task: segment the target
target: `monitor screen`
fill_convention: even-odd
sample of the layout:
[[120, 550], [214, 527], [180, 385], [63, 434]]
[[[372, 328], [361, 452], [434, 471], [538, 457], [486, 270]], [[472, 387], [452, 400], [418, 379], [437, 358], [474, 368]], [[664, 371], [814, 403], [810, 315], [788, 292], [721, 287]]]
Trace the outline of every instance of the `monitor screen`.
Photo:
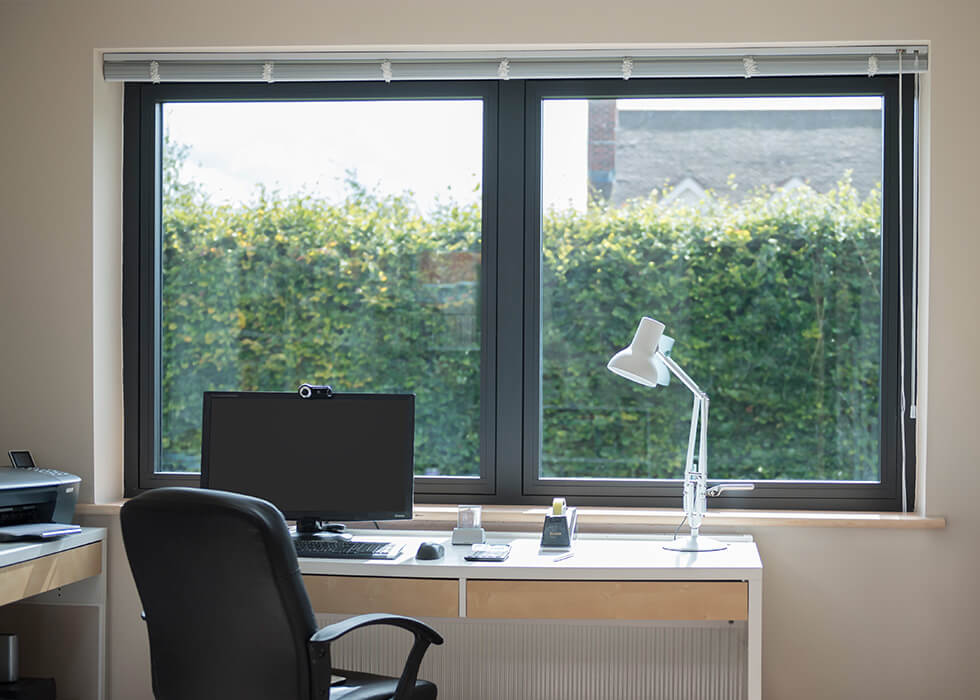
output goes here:
[[344, 521], [412, 518], [414, 462], [414, 394], [334, 394], [331, 398], [303, 399], [294, 393], [238, 392], [204, 392], [201, 487], [247, 494], [271, 501], [289, 519], [310, 519]]

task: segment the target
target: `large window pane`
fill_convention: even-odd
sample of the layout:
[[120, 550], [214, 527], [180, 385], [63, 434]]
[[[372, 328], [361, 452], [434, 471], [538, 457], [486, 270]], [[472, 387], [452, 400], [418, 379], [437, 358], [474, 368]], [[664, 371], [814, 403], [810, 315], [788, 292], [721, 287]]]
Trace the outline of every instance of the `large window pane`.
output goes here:
[[484, 104], [479, 100], [168, 103], [163, 106], [162, 253], [159, 472], [198, 471], [202, 391], [223, 389], [293, 391], [302, 382], [329, 384], [341, 392], [411, 391], [416, 393], [416, 471], [423, 475], [479, 475], [481, 214]]
[[691, 393], [679, 383], [655, 390], [632, 384], [604, 369], [612, 353], [629, 343], [641, 315], [654, 316], [677, 341], [672, 355], [711, 397], [709, 477], [721, 479], [852, 481], [879, 481], [879, 398], [881, 323], [881, 209], [883, 100], [877, 97], [549, 99], [543, 102], [540, 477], [665, 479], [681, 477], [691, 410]]

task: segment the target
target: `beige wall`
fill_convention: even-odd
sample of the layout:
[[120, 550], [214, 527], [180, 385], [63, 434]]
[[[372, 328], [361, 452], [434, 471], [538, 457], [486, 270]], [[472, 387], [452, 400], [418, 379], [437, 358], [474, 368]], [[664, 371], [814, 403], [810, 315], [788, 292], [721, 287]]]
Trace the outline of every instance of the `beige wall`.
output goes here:
[[[928, 396], [928, 423], [922, 436], [926, 511], [948, 516], [947, 530], [917, 532], [762, 528], [755, 533], [766, 565], [764, 687], [768, 698], [976, 698], [980, 677], [976, 640], [980, 611], [974, 590], [980, 563], [978, 489], [980, 482], [980, 333], [977, 314], [980, 199], [975, 194], [980, 148], [975, 46], [980, 38], [980, 4], [973, 0], [824, 0], [820, 2], [745, 0], [638, 1], [505, 0], [483, 3], [443, 0], [388, 1], [288, 0], [272, 3], [253, 0], [0, 0], [0, 317], [0, 449], [29, 448], [42, 461], [83, 475], [83, 500], [106, 501], [121, 495], [120, 171], [120, 90], [100, 81], [98, 49], [169, 47], [327, 47], [347, 45], [599, 44], [930, 41], [932, 46], [924, 162], [929, 227], [924, 270], [927, 356], [921, 374]], [[110, 688], [113, 698], [149, 698], [145, 654], [136, 601], [118, 546], [111, 549]]]

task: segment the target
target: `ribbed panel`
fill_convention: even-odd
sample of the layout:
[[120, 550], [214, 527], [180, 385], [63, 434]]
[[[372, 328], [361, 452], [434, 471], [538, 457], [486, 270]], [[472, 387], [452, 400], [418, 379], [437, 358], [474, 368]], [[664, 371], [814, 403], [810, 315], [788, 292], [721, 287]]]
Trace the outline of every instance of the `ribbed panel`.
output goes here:
[[[746, 623], [578, 624], [573, 623], [470, 621], [440, 619], [427, 621], [445, 637], [446, 645], [429, 648], [419, 676], [438, 684], [440, 698], [451, 700], [658, 700], [743, 700], [746, 696]], [[334, 645], [333, 656], [335, 666], [399, 676], [412, 639], [401, 630], [372, 628], [355, 632]], [[335, 621], [341, 616], [320, 616], [323, 623]]]

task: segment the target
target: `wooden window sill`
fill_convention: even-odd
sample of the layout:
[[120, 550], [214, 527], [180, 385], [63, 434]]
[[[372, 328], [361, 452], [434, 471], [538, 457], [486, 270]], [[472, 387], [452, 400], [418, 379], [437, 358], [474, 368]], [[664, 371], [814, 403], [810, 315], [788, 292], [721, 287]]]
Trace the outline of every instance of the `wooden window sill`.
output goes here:
[[[709, 510], [703, 526], [708, 532], [713, 528], [736, 529], [766, 527], [908, 529], [945, 529], [946, 517], [890, 512], [811, 511], [722, 510]], [[631, 532], [660, 530], [676, 527], [683, 515], [679, 509], [649, 509], [581, 507], [579, 511], [579, 529], [584, 532]], [[548, 509], [542, 506], [484, 506], [482, 514], [483, 527], [492, 531], [538, 530]], [[393, 521], [379, 523], [383, 529], [423, 529], [446, 530], [455, 526], [457, 514], [456, 506], [418, 504], [415, 508], [413, 521]], [[86, 516], [117, 515], [123, 501], [101, 504], [77, 504], [76, 513]]]
[[[902, 513], [875, 512], [819, 511], [715, 510], [710, 509], [702, 527], [709, 530], [714, 526], [729, 529], [764, 527], [832, 527], [898, 529], [942, 529], [946, 527], [945, 517]], [[579, 528], [583, 531], [635, 531], [639, 529], [661, 529], [676, 526], [684, 516], [680, 509], [654, 509], [579, 507]], [[482, 515], [483, 525], [488, 530], [524, 529], [520, 526], [540, 527], [543, 517], [550, 509], [542, 507], [504, 506], [484, 506]], [[456, 507], [441, 505], [416, 505], [412, 525], [437, 529], [454, 526], [456, 521]], [[393, 527], [400, 527], [403, 523], [392, 523]]]

